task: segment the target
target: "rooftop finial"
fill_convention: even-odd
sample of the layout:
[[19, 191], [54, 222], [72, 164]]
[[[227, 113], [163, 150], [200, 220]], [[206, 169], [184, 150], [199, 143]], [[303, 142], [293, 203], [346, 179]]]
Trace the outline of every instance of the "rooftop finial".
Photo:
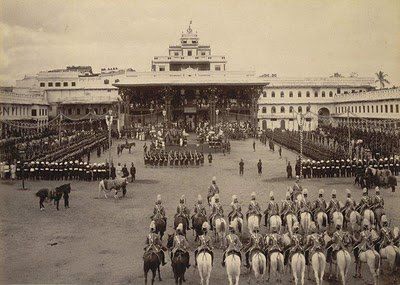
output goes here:
[[192, 20], [190, 20], [189, 26], [187, 30], [187, 31], [189, 34], [192, 33], [191, 24], [192, 24]]

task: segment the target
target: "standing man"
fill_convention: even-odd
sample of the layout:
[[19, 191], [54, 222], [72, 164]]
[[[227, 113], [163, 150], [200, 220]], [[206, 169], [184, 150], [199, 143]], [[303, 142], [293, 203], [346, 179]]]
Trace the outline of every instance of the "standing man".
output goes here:
[[289, 161], [288, 164], [286, 168], [287, 176], [288, 180], [290, 178], [292, 178], [292, 167]]
[[131, 164], [130, 171], [131, 177], [131, 181], [132, 183], [135, 179], [136, 171], [136, 169], [133, 162]]
[[208, 154], [208, 158], [209, 164], [210, 166], [212, 164], [212, 160], [213, 158], [211, 152]]
[[111, 171], [110, 176], [112, 180], [113, 178], [113, 181], [116, 177], [116, 169], [113, 163], [111, 163]]
[[279, 150], [278, 151], [280, 158], [282, 158], [282, 150], [281, 146], [279, 146]]
[[244, 163], [242, 158], [239, 163], [239, 175], [242, 176], [243, 176], [244, 172]]
[[253, 152], [255, 152], [256, 144], [254, 139], [253, 142]]
[[262, 163], [260, 158], [257, 164], [258, 171], [258, 175], [261, 176], [262, 174]]

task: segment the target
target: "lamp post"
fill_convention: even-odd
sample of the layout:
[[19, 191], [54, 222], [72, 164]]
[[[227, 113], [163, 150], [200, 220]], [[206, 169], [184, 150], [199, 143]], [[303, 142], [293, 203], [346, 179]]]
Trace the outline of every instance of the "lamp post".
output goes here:
[[108, 133], [109, 149], [108, 157], [109, 161], [109, 173], [111, 176], [111, 131], [113, 119], [112, 112], [112, 111], [110, 108], [108, 115], [105, 116], [105, 118], [108, 129], [109, 135]]

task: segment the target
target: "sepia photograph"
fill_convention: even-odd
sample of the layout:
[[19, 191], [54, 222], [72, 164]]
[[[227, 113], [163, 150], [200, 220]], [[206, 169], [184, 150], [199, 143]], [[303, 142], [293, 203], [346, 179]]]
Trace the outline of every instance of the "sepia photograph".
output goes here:
[[0, 0], [0, 284], [208, 284], [381, 285], [400, 284], [400, 198], [398, 183], [400, 168], [400, 0], [222, 0], [218, 1], [204, 0]]

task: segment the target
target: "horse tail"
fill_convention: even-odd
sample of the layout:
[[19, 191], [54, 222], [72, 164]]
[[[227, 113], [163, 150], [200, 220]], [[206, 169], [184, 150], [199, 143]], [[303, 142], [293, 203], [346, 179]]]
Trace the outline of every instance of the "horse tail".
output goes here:
[[258, 257], [258, 262], [259, 260], [258, 269], [260, 274], [263, 275], [264, 273], [264, 267], [262, 261], [261, 255], [259, 252]]
[[323, 277], [323, 273], [322, 268], [323, 270], [323, 265], [325, 261], [323, 257], [323, 254], [322, 253], [318, 253], [319, 266], [318, 270], [318, 274], [319, 278], [322, 278]]
[[224, 233], [226, 231], [226, 227], [225, 222], [223, 219], [221, 219], [220, 228], [221, 233]]
[[397, 251], [396, 250], [395, 263], [397, 266], [400, 266], [400, 253]]
[[323, 227], [326, 227], [327, 225], [327, 218], [326, 214], [323, 213], [322, 215], [323, 219], [322, 223]]
[[279, 252], [276, 256], [277, 268], [277, 272], [279, 272], [283, 271], [283, 267], [282, 260], [278, 257], [280, 257]]
[[374, 266], [375, 272], [377, 275], [378, 276], [379, 276], [380, 264], [380, 255], [377, 253], [373, 252], [375, 257], [375, 262]]

